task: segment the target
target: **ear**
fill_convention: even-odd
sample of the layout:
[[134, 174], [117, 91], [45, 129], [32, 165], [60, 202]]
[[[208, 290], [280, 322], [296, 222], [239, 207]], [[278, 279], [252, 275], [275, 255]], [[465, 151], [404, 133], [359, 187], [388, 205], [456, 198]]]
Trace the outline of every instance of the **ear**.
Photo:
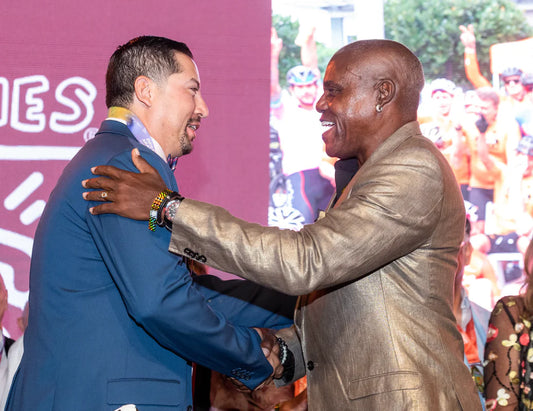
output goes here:
[[142, 103], [148, 107], [152, 106], [153, 92], [153, 88], [155, 84], [150, 78], [140, 75], [142, 76], [137, 77], [134, 84], [135, 94], [136, 98]]
[[392, 80], [388, 79], [383, 79], [378, 82], [375, 87], [378, 93], [377, 98], [377, 104], [383, 106], [389, 103], [394, 97], [396, 92], [396, 88], [395, 84]]

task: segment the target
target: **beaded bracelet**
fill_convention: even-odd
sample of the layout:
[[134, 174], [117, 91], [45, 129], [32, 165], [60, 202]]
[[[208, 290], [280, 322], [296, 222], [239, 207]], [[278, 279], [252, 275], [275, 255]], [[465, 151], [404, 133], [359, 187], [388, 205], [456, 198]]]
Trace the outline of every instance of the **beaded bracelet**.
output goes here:
[[166, 227], [170, 231], [172, 231], [172, 222], [178, 208], [181, 202], [185, 198], [177, 192], [171, 192], [170, 195], [165, 198], [159, 207], [157, 214], [157, 224], [162, 227]]
[[156, 226], [157, 222], [158, 211], [163, 200], [170, 196], [171, 190], [165, 189], [157, 195], [153, 202], [151, 206], [150, 213], [149, 223], [148, 223], [150, 231], [155, 231]]
[[283, 373], [278, 379], [286, 383], [291, 382], [294, 376], [295, 366], [294, 356], [292, 352], [289, 348], [286, 342], [281, 338], [276, 336], [276, 339], [279, 346], [280, 350], [279, 354], [278, 354], [281, 366], [283, 366]]
[[288, 356], [288, 347], [284, 340], [280, 337], [276, 337], [280, 350], [279, 357], [281, 365], [285, 367], [286, 363]]

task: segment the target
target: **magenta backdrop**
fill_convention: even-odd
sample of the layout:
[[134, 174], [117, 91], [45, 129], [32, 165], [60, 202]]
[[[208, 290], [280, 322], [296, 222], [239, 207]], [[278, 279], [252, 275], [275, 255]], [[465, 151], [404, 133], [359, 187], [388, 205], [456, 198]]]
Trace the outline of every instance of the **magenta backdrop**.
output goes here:
[[107, 60], [117, 46], [136, 36], [146, 34], [159, 35], [186, 42], [192, 49], [200, 71], [203, 94], [210, 108], [210, 118], [203, 122], [192, 154], [180, 160], [176, 174], [183, 195], [219, 204], [240, 217], [260, 223], [266, 223], [268, 200], [268, 146], [270, 2], [262, 0], [197, 0], [193, 1], [163, 0], [148, 2], [139, 0], [117, 1], [94, 0], [83, 2], [60, 0], [36, 2], [3, 2], [0, 6], [0, 198], [0, 270], [9, 292], [9, 306], [3, 326], [14, 339], [21, 335], [15, 323], [27, 298], [30, 259], [33, 237], [42, 209], [64, 166], [86, 139], [92, 136], [106, 115], [104, 79]]

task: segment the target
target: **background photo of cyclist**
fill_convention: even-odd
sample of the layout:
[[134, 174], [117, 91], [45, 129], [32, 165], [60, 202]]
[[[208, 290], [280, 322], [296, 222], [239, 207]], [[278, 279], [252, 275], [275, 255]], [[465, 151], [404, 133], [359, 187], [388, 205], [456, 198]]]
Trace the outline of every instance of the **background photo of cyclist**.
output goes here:
[[319, 210], [325, 209], [334, 191], [334, 171], [333, 164], [335, 160], [325, 154], [322, 138], [323, 131], [319, 120], [320, 115], [315, 109], [315, 104], [321, 91], [321, 75], [319, 70], [313, 28], [301, 30], [295, 42], [301, 49], [301, 65], [291, 68], [287, 74], [288, 90], [282, 90], [279, 81], [279, 54], [284, 44], [275, 31], [272, 27], [271, 46], [271, 115], [270, 119], [271, 131], [271, 162], [270, 166], [271, 176], [269, 215], [269, 225], [298, 230], [305, 224], [311, 223], [316, 220]]

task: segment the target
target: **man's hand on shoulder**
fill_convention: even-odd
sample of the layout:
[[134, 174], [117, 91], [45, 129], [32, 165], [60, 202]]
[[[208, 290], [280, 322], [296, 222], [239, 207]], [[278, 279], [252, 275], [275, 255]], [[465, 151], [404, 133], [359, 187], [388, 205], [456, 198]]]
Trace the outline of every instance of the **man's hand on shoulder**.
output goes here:
[[158, 194], [167, 188], [159, 173], [145, 160], [141, 156], [137, 148], [132, 153], [132, 161], [139, 171], [139, 173], [132, 172], [120, 169], [113, 166], [97, 166], [91, 169], [92, 173], [101, 176], [82, 181], [82, 187], [98, 190], [83, 192], [83, 199], [90, 201], [100, 201], [104, 203], [89, 209], [92, 214], [99, 214], [112, 213], [138, 220], [149, 220], [151, 205]]

